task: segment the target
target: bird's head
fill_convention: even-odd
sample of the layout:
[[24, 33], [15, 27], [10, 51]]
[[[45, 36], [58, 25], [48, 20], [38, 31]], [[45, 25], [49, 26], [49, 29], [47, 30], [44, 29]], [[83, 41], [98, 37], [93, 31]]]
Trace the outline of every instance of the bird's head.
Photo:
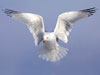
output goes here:
[[46, 40], [47, 42], [49, 37], [45, 37], [45, 40], [44, 38], [43, 43], [46, 43]]
[[50, 40], [50, 36], [51, 35], [48, 34], [44, 35], [43, 39], [43, 43], [45, 43]]
[[54, 38], [55, 40], [55, 38], [53, 33], [48, 33], [44, 35], [43, 39], [43, 43], [50, 42], [48, 41], [53, 41]]

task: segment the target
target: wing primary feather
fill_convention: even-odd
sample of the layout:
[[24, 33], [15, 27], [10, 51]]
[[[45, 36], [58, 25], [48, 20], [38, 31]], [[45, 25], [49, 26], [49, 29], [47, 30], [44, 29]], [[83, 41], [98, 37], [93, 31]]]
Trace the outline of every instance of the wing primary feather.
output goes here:
[[87, 13], [88, 12], [89, 13], [88, 17], [89, 16], [93, 15], [96, 11], [97, 10], [96, 7], [91, 8], [82, 10], [80, 11], [85, 12]]
[[12, 14], [14, 14], [18, 13], [16, 14], [20, 13], [20, 12], [8, 9], [5, 9], [1, 11], [4, 11], [5, 14], [8, 14], [6, 15], [12, 17]]

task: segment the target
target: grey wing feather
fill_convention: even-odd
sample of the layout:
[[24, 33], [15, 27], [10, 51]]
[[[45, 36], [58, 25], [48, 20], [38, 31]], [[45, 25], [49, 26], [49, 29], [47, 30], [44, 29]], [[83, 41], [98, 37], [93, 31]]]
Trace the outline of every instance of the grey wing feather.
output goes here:
[[89, 16], [93, 15], [96, 11], [97, 10], [96, 7], [92, 7], [94, 8], [84, 9], [86, 10], [81, 10], [81, 12], [89, 13], [88, 16]]
[[5, 14], [8, 14], [6, 15], [12, 17], [12, 14], [18, 14], [22, 12], [20, 12], [8, 9], [3, 9], [5, 10], [1, 10], [4, 11]]
[[23, 13], [16, 11], [8, 9], [3, 10], [4, 12], [5, 13], [9, 16], [22, 22], [25, 24], [27, 24], [28, 27], [31, 33], [32, 33], [35, 40], [35, 44], [38, 45], [43, 39], [43, 35], [45, 31], [44, 24], [42, 17], [40, 15], [29, 13]]
[[94, 7], [92, 8], [87, 9], [83, 10], [77, 11], [66, 12], [59, 15], [58, 18], [56, 26], [54, 30], [54, 32], [56, 36], [59, 40], [61, 40], [66, 43], [67, 43], [68, 39], [67, 38], [69, 34], [70, 31], [72, 30], [73, 24], [74, 23], [79, 20], [90, 16], [94, 14], [96, 12], [96, 8]]

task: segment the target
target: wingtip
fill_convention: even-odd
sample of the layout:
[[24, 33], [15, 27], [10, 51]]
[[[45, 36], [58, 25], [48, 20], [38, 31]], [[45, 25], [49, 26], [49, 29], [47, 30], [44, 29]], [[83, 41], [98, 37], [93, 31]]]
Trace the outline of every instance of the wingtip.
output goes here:
[[95, 10], [95, 11], [100, 9], [96, 8], [98, 7], [94, 7], [90, 8]]
[[11, 9], [3, 8], [2, 11], [6, 11]]
[[80, 11], [87, 12], [90, 14], [87, 16], [90, 16], [94, 14], [98, 9], [95, 7], [91, 7], [93, 8], [90, 8], [82, 10]]
[[6, 14], [8, 14], [6, 15], [11, 17], [11, 15], [9, 11], [10, 9], [5, 8], [1, 10]]
[[19, 13], [20, 12], [9, 9], [6, 8], [1, 10], [6, 14], [8, 14], [6, 15], [12, 17], [13, 14]]

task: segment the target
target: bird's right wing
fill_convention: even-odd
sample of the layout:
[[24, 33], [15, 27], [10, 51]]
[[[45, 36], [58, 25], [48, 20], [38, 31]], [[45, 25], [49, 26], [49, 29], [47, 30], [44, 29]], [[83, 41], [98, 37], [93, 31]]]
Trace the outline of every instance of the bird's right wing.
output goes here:
[[28, 27], [31, 33], [32, 33], [35, 40], [35, 44], [38, 45], [43, 39], [43, 35], [45, 31], [44, 24], [42, 17], [38, 15], [30, 13], [23, 13], [16, 11], [8, 9], [4, 9], [6, 10], [3, 10], [7, 15], [20, 21], [24, 23], [25, 25], [26, 23]]
[[60, 15], [59, 15], [56, 26], [54, 30], [54, 32], [56, 36], [59, 40], [61, 40], [66, 43], [67, 43], [68, 40], [67, 39], [68, 36], [70, 31], [71, 31], [73, 24], [74, 23], [79, 20], [86, 17], [93, 15], [94, 12], [95, 14], [96, 9], [94, 8], [89, 8], [91, 9], [87, 9], [78, 11], [67, 12], [63, 13]]

